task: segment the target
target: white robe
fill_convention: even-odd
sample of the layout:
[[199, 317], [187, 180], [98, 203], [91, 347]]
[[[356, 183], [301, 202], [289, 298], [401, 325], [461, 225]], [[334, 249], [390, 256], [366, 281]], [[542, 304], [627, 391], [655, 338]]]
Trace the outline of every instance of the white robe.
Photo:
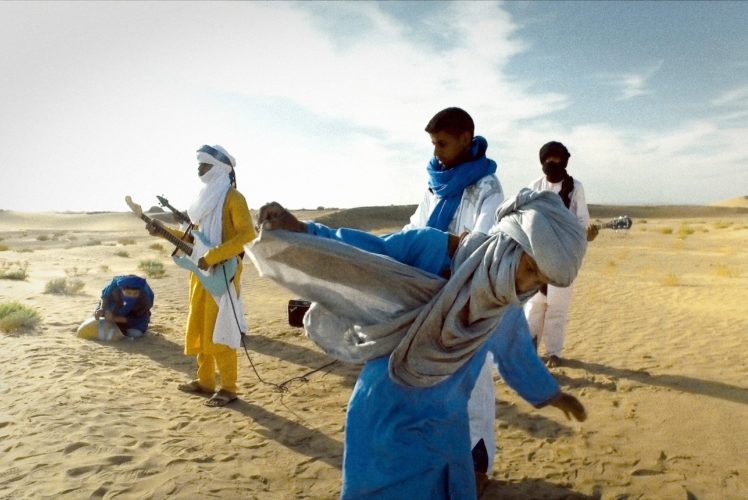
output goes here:
[[[538, 345], [543, 344], [547, 356], [555, 355], [560, 357], [564, 344], [567, 320], [573, 292], [573, 285], [563, 288], [549, 285], [547, 296], [538, 292], [524, 307], [526, 316], [532, 336], [537, 339]], [[572, 191], [569, 209], [577, 218], [584, 229], [589, 225], [590, 219], [589, 211], [587, 206], [583, 184], [574, 177], [574, 187]], [[543, 176], [528, 186], [535, 191], [548, 191], [559, 193], [563, 182], [551, 183]]]

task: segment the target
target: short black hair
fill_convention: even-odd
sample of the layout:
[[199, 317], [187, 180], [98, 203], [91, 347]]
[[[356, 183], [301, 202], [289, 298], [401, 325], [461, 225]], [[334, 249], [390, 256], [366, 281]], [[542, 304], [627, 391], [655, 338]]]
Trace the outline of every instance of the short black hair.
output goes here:
[[430, 134], [445, 131], [453, 135], [458, 136], [465, 132], [469, 132], [472, 138], [474, 134], [474, 122], [470, 115], [462, 109], [457, 107], [450, 107], [440, 111], [435, 115], [431, 119], [426, 126], [425, 131]]

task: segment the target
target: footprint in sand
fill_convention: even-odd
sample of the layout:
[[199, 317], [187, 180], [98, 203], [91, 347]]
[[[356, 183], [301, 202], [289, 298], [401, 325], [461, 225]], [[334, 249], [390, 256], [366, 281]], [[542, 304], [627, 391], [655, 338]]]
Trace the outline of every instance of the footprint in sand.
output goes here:
[[117, 455], [106, 458], [106, 461], [114, 465], [120, 465], [129, 462], [133, 460], [133, 457], [130, 455]]
[[63, 452], [64, 454], [68, 454], [73, 452], [78, 449], [83, 447], [88, 446], [88, 444], [83, 442], [78, 442], [70, 444], [64, 448]]
[[67, 475], [75, 478], [86, 475], [86, 474], [94, 471], [99, 468], [97, 466], [89, 465], [90, 466], [75, 467], [67, 470]]

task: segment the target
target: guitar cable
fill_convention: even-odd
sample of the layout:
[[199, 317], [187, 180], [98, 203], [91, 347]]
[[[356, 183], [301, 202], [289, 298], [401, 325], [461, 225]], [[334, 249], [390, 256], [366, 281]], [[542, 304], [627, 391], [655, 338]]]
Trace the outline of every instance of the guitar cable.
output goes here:
[[337, 360], [334, 360], [317, 368], [307, 372], [301, 375], [290, 378], [280, 383], [276, 383], [265, 381], [260, 375], [250, 355], [245, 341], [247, 337], [247, 333], [242, 331], [232, 296], [229, 290], [229, 282], [226, 271], [225, 266], [221, 266], [227, 291], [236, 323], [241, 335], [241, 342], [248, 360], [256, 376], [261, 383], [272, 386], [280, 393], [284, 393], [289, 391], [288, 385], [292, 382], [298, 380], [305, 382], [309, 381], [307, 377], [313, 374], [337, 363]]

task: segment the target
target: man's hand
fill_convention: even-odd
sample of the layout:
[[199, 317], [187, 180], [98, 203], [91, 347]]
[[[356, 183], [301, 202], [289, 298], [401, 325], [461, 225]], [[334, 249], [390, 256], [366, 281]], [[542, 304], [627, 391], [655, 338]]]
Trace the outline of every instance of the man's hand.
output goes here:
[[570, 418], [570, 414], [576, 420], [580, 422], [586, 420], [587, 416], [585, 408], [578, 399], [571, 395], [563, 392], [560, 392], [549, 404], [556, 407], [562, 411], [563, 411], [568, 420]]
[[590, 242], [594, 240], [597, 236], [599, 232], [599, 228], [598, 226], [594, 224], [590, 224], [587, 228], [587, 241]]
[[258, 226], [270, 230], [276, 230], [280, 229], [295, 232], [307, 232], [306, 224], [300, 221], [286, 209], [276, 202], [271, 202], [262, 206], [259, 211], [258, 220]]
[[198, 268], [202, 270], [208, 270], [211, 266], [209, 265], [204, 257], [200, 257], [198, 261]]
[[448, 233], [448, 254], [451, 259], [454, 255], [458, 247], [460, 242], [470, 233], [466, 231], [458, 236], [452, 233]]
[[157, 220], [152, 219], [146, 224], [146, 228], [152, 236], [160, 236], [163, 234], [164, 228], [163, 224]]

